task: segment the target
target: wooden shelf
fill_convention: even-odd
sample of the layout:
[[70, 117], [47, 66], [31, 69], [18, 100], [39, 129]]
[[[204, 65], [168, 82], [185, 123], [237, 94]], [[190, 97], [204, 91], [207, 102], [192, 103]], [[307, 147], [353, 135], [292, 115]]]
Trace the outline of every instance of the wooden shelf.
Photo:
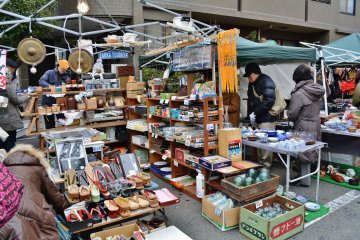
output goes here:
[[147, 149], [149, 149], [149, 148], [142, 145], [137, 144], [133, 143], [130, 143], [134, 146], [139, 147]]
[[196, 185], [190, 185], [192, 186], [188, 186], [184, 187], [183, 191], [189, 196], [194, 199], [200, 202], [202, 201], [202, 199], [197, 197], [196, 194]]
[[88, 110], [87, 109], [83, 110], [69, 110], [57, 112], [47, 113], [28, 113], [22, 112], [19, 114], [23, 117], [41, 116], [51, 115], [58, 114], [62, 114], [76, 112], [93, 111], [97, 111], [114, 110], [118, 110], [125, 109], [129, 106], [125, 105], [124, 106], [118, 107], [107, 107], [94, 109]]
[[170, 181], [161, 175], [155, 172], [150, 169], [151, 174], [152, 174], [157, 177], [159, 178], [165, 182], [171, 184]]
[[29, 136], [34, 136], [39, 135], [42, 133], [53, 131], [60, 131], [68, 129], [81, 128], [103, 128], [119, 126], [128, 124], [126, 120], [117, 120], [119, 121], [114, 121], [99, 123], [95, 123], [89, 124], [82, 126], [77, 125], [75, 126], [70, 126], [60, 127], [49, 129], [39, 131], [41, 132], [36, 132], [28, 134], [26, 135]]
[[198, 169], [189, 165], [184, 162], [174, 159], [172, 159], [172, 161], [176, 161], [178, 164], [188, 168], [197, 171], [195, 170], [199, 170]]
[[21, 95], [34, 96], [44, 95], [53, 94], [57, 94], [74, 95], [78, 94], [81, 92], [89, 92], [100, 93], [113, 92], [126, 91], [126, 88], [117, 88], [115, 89], [90, 89], [83, 91], [76, 91], [58, 92], [42, 92], [36, 93], [38, 92], [32, 93], [21, 93]]
[[152, 116], [148, 118], [156, 117], [170, 120], [170, 117], [166, 117], [162, 116], [149, 114], [150, 115]]

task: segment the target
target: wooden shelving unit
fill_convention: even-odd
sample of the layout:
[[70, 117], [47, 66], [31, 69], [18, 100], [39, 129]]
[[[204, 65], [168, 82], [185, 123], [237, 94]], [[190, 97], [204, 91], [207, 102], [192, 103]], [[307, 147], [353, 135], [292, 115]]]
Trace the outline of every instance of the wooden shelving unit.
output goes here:
[[[116, 88], [114, 89], [95, 89], [83, 91], [52, 92], [23, 93], [22, 95], [30, 96], [30, 99], [26, 108], [25, 111], [21, 113], [21, 116], [31, 118], [30, 123], [26, 131], [26, 136], [39, 136], [40, 148], [43, 149], [44, 147], [44, 140], [41, 136], [41, 133], [46, 132], [57, 130], [59, 131], [69, 129], [77, 128], [81, 127], [88, 128], [101, 128], [114, 127], [119, 126], [126, 125], [126, 113], [127, 105], [119, 107], [108, 107], [100, 108], [93, 110], [77, 110], [75, 109], [58, 112], [44, 113], [39, 113], [38, 108], [39, 98], [44, 95], [54, 94], [75, 95], [79, 94], [81, 92], [105, 93], [112, 92], [122, 92], [126, 90], [125, 88]], [[79, 125], [71, 126], [58, 127], [51, 129], [40, 129], [40, 117], [44, 116], [72, 112], [101, 111], [105, 111], [108, 110], [123, 110], [123, 119], [118, 118], [100, 119], [97, 121], [96, 119], [90, 123], [80, 126]]]
[[[223, 103], [221, 95], [220, 97], [208, 97], [200, 101], [194, 101], [198, 106], [201, 102], [202, 104], [204, 115], [203, 122], [201, 123], [190, 121], [186, 121], [170, 118], [170, 126], [175, 126], [175, 124], [181, 122], [187, 124], [194, 124], [198, 125], [201, 124], [204, 131], [204, 145], [202, 149], [203, 151], [203, 156], [209, 156], [212, 151], [218, 149], [218, 145], [209, 145], [209, 141], [216, 139], [216, 137], [209, 136], [207, 129], [208, 124], [212, 124], [217, 125], [220, 130], [223, 126]], [[195, 177], [197, 173], [195, 168], [183, 162], [175, 160], [175, 148], [180, 147], [186, 147], [191, 151], [193, 148], [186, 146], [182, 143], [175, 142], [171, 142], [171, 148], [172, 158], [171, 162], [172, 176], [173, 178], [185, 175], [189, 175]], [[199, 201], [202, 200], [196, 197], [196, 186], [189, 186], [184, 188], [184, 192], [191, 197]], [[210, 105], [217, 106], [217, 112], [218, 120], [214, 121], [209, 121], [209, 116], [217, 116], [214, 114], [208, 115]], [[184, 100], [170, 100], [170, 108], [178, 108], [182, 105], [184, 105]], [[208, 180], [210, 175], [210, 171], [204, 168], [202, 170], [205, 179], [204, 180], [205, 184]]]

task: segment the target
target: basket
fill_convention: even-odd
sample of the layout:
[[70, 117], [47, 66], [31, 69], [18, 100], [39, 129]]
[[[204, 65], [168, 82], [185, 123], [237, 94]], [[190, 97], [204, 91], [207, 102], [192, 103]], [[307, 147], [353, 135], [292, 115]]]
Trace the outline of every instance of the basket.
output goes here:
[[280, 181], [280, 177], [276, 175], [272, 174], [270, 174], [270, 178], [269, 180], [257, 183], [247, 186], [238, 186], [234, 184], [234, 179], [238, 176], [234, 176], [227, 178], [221, 180], [221, 186], [239, 196], [240, 196], [239, 201], [241, 201], [255, 197], [271, 191], [271, 189], [275, 191], [278, 186]]

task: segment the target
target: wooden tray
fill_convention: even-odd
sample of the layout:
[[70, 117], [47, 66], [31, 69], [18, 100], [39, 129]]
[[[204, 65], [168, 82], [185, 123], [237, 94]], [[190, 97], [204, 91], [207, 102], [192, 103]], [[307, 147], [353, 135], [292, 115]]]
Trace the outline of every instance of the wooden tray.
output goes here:
[[234, 179], [238, 176], [234, 176], [227, 178], [221, 180], [221, 186], [239, 196], [239, 197], [241, 201], [247, 199], [252, 198], [264, 193], [274, 190], [278, 187], [280, 181], [280, 177], [276, 175], [272, 174], [270, 174], [270, 178], [269, 180], [247, 186], [238, 186], [234, 184]]

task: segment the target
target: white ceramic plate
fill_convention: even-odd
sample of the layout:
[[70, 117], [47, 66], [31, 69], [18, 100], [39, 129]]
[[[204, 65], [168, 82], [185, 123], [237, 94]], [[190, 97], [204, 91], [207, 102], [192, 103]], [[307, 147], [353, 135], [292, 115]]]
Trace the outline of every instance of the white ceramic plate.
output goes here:
[[255, 133], [255, 134], [258, 138], [262, 138], [265, 137], [265, 133]]
[[280, 140], [278, 138], [274, 137], [269, 137], [268, 140], [268, 142], [277, 142]]
[[320, 205], [318, 203], [310, 202], [306, 202], [304, 205], [306, 209], [307, 210], [315, 212], [320, 210]]
[[159, 161], [152, 163], [156, 166], [163, 166], [167, 164], [167, 162], [165, 161]]
[[164, 167], [160, 169], [160, 171], [165, 172], [171, 172], [171, 167]]

